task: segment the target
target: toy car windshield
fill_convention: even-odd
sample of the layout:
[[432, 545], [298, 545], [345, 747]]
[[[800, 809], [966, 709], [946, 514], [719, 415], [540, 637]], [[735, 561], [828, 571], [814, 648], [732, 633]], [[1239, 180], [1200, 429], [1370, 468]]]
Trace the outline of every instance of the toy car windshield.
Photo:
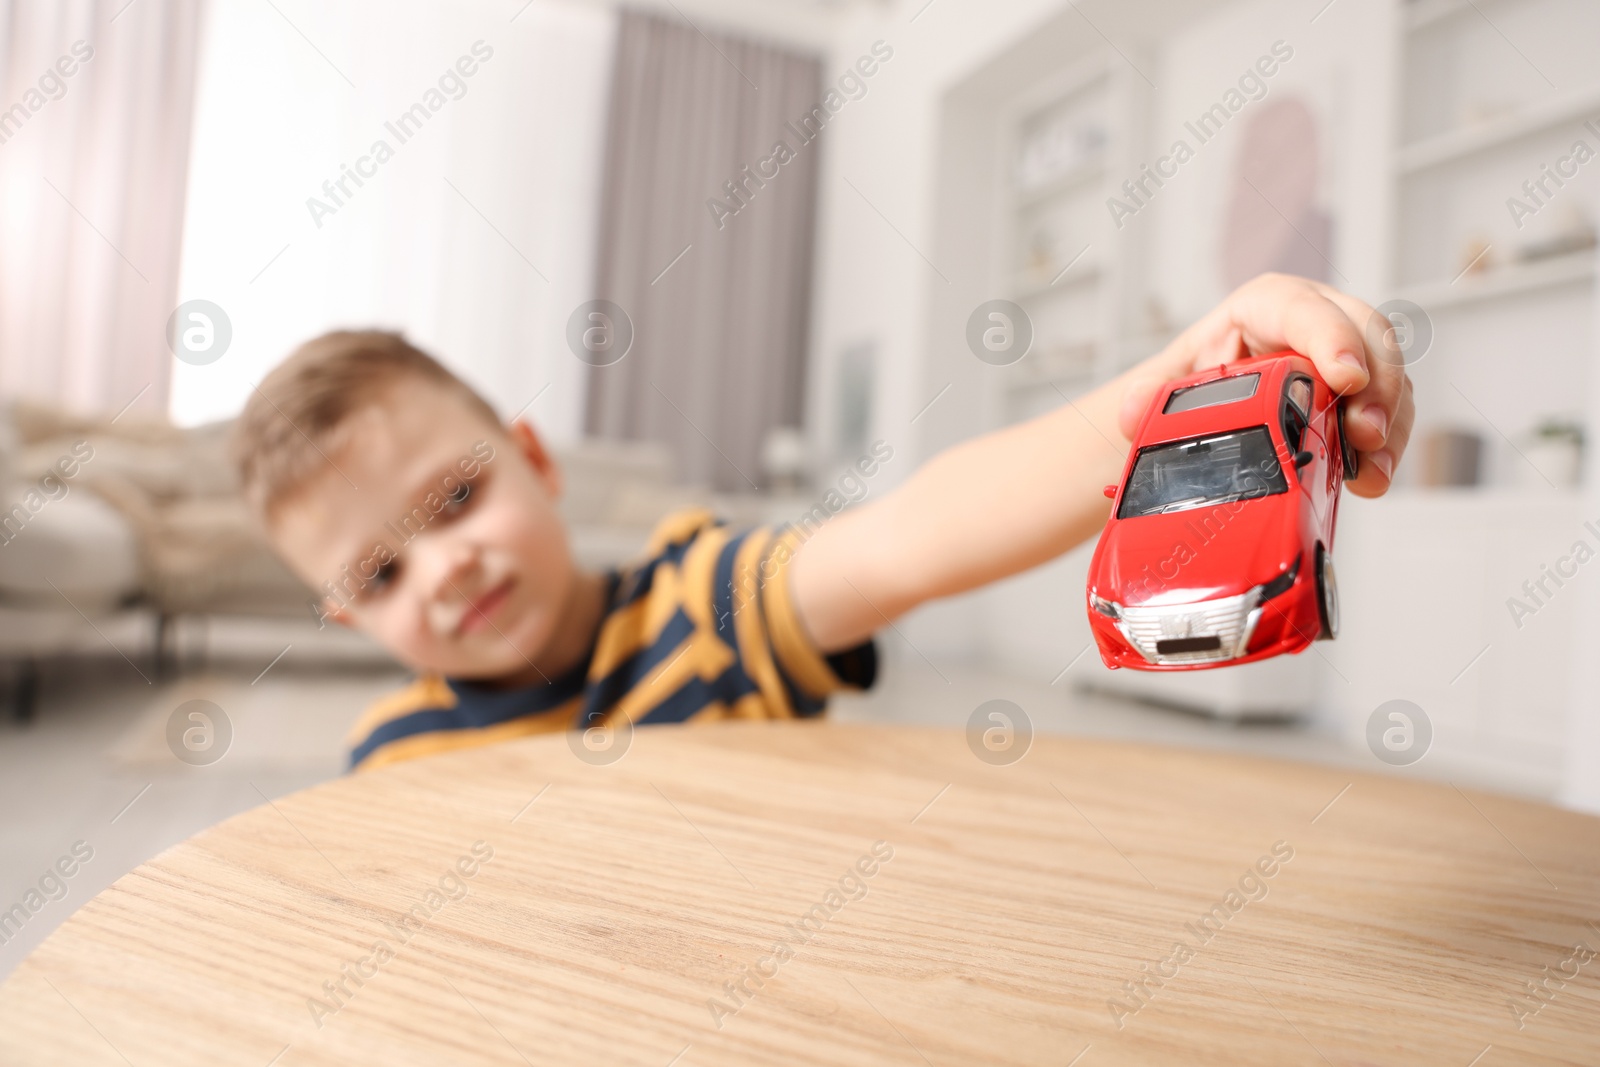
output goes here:
[[1267, 427], [1261, 426], [1148, 447], [1141, 451], [1131, 473], [1116, 517], [1120, 519], [1191, 509], [1286, 492], [1288, 487]]

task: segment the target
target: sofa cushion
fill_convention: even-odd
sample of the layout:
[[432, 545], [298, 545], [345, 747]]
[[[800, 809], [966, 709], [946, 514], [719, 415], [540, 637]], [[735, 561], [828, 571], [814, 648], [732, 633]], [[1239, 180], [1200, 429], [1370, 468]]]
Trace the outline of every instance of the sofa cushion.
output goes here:
[[78, 609], [90, 615], [113, 607], [140, 591], [141, 577], [137, 538], [130, 524], [120, 513], [96, 495], [68, 485], [64, 495], [52, 499], [33, 486], [13, 484], [5, 499], [12, 501], [0, 517], [0, 597], [11, 602], [60, 604], [63, 594]]

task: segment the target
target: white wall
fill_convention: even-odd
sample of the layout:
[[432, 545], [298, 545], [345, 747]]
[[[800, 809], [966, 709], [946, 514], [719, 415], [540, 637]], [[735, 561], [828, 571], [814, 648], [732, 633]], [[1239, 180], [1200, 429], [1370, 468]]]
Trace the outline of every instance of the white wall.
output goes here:
[[[193, 423], [235, 414], [254, 383], [299, 342], [335, 325], [398, 327], [461, 373], [508, 416], [549, 386], [528, 414], [554, 439], [570, 439], [581, 427], [583, 367], [564, 347], [565, 318], [591, 296], [603, 136], [615, 18], [610, 8], [536, 0], [511, 23], [514, 8], [481, 0], [362, 2], [337, 5], [281, 0], [282, 16], [266, 4], [218, 3], [209, 9], [194, 137], [181, 298], [216, 301], [233, 320], [233, 345], [225, 357], [204, 367], [177, 363], [170, 410], [180, 423]], [[385, 129], [480, 39], [494, 52], [422, 129], [403, 144]], [[336, 213], [314, 222], [305, 202], [383, 137], [396, 152]]]
[[898, 451], [891, 476], [899, 481], [928, 455], [918, 429], [910, 421], [945, 383], [934, 381], [924, 357], [930, 347], [927, 324], [930, 308], [949, 297], [947, 278], [960, 264], [928, 264], [937, 243], [938, 132], [945, 94], [984, 60], [1060, 10], [1059, 0], [1003, 0], [977, 5], [912, 0], [859, 11], [843, 25], [824, 74], [838, 72], [880, 39], [894, 49], [894, 57], [873, 78], [868, 96], [836, 116], [825, 134], [819, 201], [818, 263], [811, 362], [813, 431], [819, 450], [829, 438], [833, 374], [839, 352], [862, 339], [876, 341], [878, 366], [872, 436], [894, 442]]
[[[1572, 657], [1564, 679], [1569, 687], [1565, 705], [1566, 723], [1561, 801], [1570, 807], [1600, 815], [1600, 659], [1592, 651], [1600, 646], [1600, 574], [1595, 574], [1576, 591], [1572, 647], [1586, 652]], [[1600, 526], [1600, 463], [1595, 462], [1595, 420], [1591, 418], [1582, 488], [1578, 496], [1578, 518]], [[1587, 411], [1600, 413], [1600, 374], [1591, 372], [1588, 379]], [[1594, 302], [1596, 336], [1600, 336], [1600, 282], [1596, 282], [1597, 296]]]

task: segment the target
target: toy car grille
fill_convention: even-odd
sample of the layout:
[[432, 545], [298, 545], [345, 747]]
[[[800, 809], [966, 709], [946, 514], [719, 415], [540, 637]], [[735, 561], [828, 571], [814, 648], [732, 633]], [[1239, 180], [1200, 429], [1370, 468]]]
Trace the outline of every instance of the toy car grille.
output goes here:
[[1243, 655], [1260, 614], [1254, 590], [1243, 595], [1188, 604], [1153, 606], [1123, 606], [1119, 627], [1130, 643], [1151, 663], [1167, 665], [1228, 660]]

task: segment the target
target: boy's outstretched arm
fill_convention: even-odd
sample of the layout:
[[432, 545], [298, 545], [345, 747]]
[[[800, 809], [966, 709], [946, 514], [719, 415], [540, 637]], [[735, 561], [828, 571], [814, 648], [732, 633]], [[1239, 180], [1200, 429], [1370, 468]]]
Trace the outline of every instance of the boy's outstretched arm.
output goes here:
[[975, 438], [936, 455], [885, 498], [844, 513], [815, 533], [788, 568], [794, 602], [807, 631], [824, 653], [850, 648], [917, 604], [974, 588], [1043, 563], [1093, 536], [1105, 523], [1110, 508], [1102, 487], [1120, 479], [1127, 450], [1141, 415], [1162, 383], [1219, 363], [1290, 348], [1310, 357], [1331, 389], [1349, 398], [1346, 431], [1362, 458], [1350, 491], [1369, 498], [1384, 493], [1409, 437], [1414, 414], [1411, 390], [1390, 324], [1365, 303], [1321, 283], [1284, 275], [1263, 275], [1242, 286], [1155, 356], [1073, 402], [1029, 421]]

